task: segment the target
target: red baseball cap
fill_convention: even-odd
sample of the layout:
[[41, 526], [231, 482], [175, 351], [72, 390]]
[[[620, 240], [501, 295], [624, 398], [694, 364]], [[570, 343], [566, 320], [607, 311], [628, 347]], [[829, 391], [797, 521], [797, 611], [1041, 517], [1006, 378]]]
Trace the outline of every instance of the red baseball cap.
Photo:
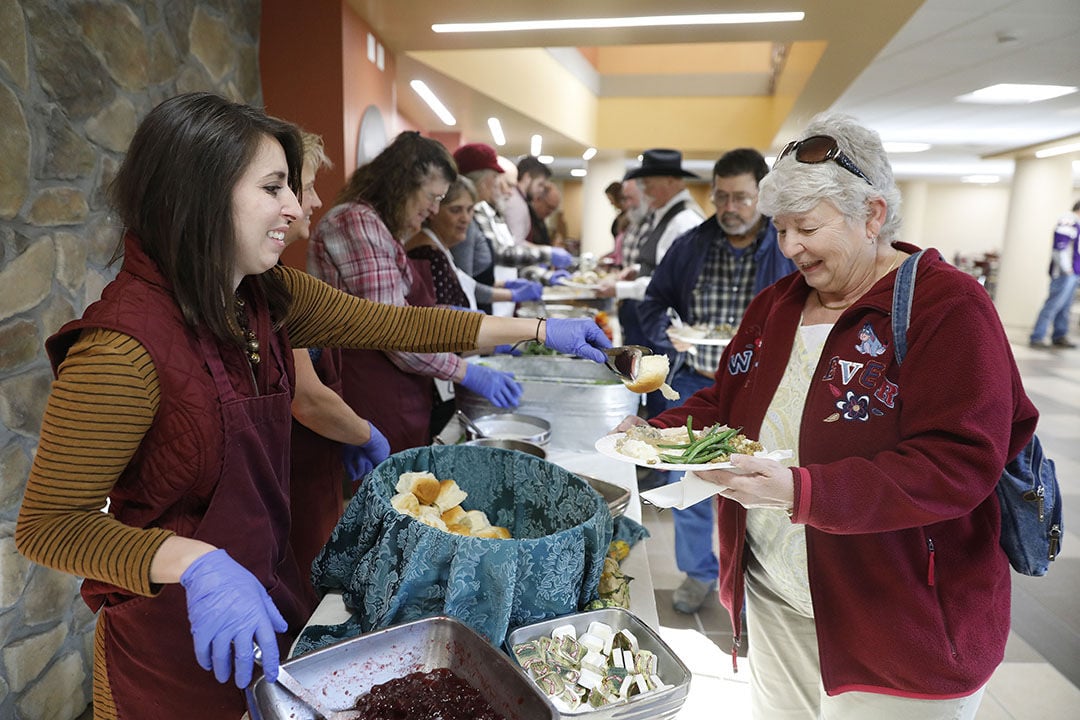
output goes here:
[[504, 171], [498, 162], [498, 156], [493, 147], [483, 143], [471, 143], [460, 146], [453, 154], [459, 172], [464, 175], [477, 170], [488, 169], [501, 174]]

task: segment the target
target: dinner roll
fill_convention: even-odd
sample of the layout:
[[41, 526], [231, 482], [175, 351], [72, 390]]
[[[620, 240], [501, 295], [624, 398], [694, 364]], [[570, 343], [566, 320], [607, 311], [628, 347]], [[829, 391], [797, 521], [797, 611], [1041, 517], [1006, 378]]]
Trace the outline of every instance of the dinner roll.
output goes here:
[[625, 385], [634, 392], [641, 393], [647, 393], [657, 390], [665, 383], [669, 369], [669, 362], [667, 356], [663, 354], [641, 356], [639, 360], [636, 375], [633, 381], [624, 381]]

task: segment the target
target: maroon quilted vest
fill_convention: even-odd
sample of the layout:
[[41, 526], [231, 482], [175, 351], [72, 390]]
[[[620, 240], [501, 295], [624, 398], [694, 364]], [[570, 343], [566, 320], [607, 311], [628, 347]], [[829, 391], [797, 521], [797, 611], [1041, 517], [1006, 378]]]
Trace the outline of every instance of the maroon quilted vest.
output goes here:
[[[125, 239], [125, 257], [118, 277], [104, 289], [101, 299], [89, 306], [81, 319], [66, 324], [45, 343], [55, 373], [83, 328], [101, 328], [119, 331], [136, 339], [148, 352], [154, 364], [160, 384], [159, 409], [138, 450], [112, 490], [110, 512], [126, 524], [138, 527], [162, 527], [190, 537], [205, 511], [221, 472], [223, 454], [221, 415], [217, 393], [201, 352], [195, 330], [185, 321], [165, 279], [142, 250], [139, 241], [129, 234]], [[230, 379], [243, 397], [253, 395], [251, 373], [246, 356], [239, 347], [222, 346], [222, 355]], [[290, 388], [294, 385], [291, 354], [285, 346], [287, 380]], [[279, 371], [272, 369], [269, 381], [273, 387], [281, 380]], [[270, 339], [276, 343], [286, 342], [282, 331]], [[261, 313], [266, 313], [265, 303], [255, 303]], [[265, 361], [260, 367], [276, 365]]]

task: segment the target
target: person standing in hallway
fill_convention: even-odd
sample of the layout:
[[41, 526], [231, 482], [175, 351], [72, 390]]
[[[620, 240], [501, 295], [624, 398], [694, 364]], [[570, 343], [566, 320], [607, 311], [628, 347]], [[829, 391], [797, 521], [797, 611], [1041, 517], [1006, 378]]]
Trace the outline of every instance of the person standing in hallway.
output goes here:
[[[1051, 278], [1048, 296], [1039, 313], [1029, 340], [1030, 347], [1038, 349], [1059, 348], [1075, 348], [1076, 344], [1067, 337], [1070, 312], [1080, 274], [1080, 248], [1077, 243], [1080, 236], [1080, 200], [1073, 205], [1071, 214], [1065, 215], [1058, 221], [1053, 238], [1053, 247], [1049, 272]], [[1051, 341], [1046, 343], [1047, 330], [1051, 330]]]
[[[687, 325], [739, 325], [748, 304], [760, 291], [796, 269], [794, 263], [781, 253], [772, 221], [758, 212], [758, 185], [769, 171], [763, 155], [754, 149], [742, 148], [725, 153], [713, 166], [711, 198], [717, 213], [677, 238], [654, 273], [638, 310], [642, 328], [654, 348], [670, 355], [672, 371], [670, 383], [682, 399], [667, 402], [668, 409], [681, 405], [685, 399], [713, 383], [723, 347], [706, 345], [693, 346], [670, 337], [670, 309]], [[673, 609], [687, 614], [696, 612], [716, 586], [718, 563], [711, 544], [715, 517], [711, 499], [673, 513], [677, 567], [687, 576], [673, 594]], [[682, 480], [682, 472], [667, 472], [668, 484]]]
[[534, 156], [528, 155], [521, 158], [517, 164], [517, 181], [515, 189], [506, 200], [503, 212], [507, 224], [516, 242], [527, 243], [532, 230], [532, 221], [529, 207], [529, 203], [541, 194], [552, 175], [551, 169]]

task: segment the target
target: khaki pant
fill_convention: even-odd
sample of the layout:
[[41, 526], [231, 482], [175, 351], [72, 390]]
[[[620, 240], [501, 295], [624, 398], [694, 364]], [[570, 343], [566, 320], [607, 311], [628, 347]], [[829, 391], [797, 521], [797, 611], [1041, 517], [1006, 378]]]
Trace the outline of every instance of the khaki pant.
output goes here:
[[973, 720], [980, 704], [985, 687], [964, 698], [941, 700], [912, 699], [867, 692], [848, 692], [835, 696], [827, 696], [820, 679], [814, 619], [796, 611], [781, 598], [748, 574], [746, 586], [747, 630], [749, 638], [749, 662], [751, 674], [751, 706], [753, 720], [929, 720]]

